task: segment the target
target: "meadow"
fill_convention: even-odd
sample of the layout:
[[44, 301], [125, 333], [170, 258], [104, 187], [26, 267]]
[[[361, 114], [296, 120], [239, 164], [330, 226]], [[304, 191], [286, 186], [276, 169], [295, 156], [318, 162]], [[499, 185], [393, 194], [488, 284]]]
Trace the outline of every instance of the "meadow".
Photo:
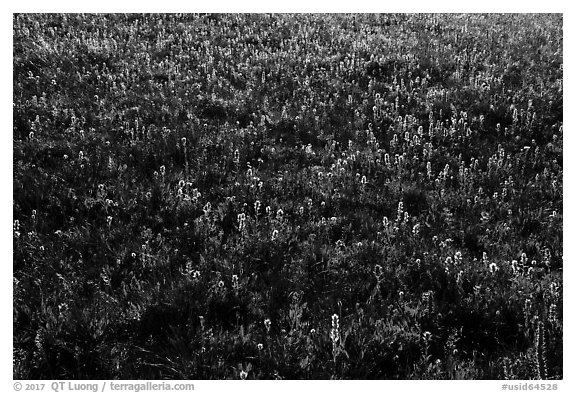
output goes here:
[[563, 49], [562, 16], [550, 14], [358, 14], [144, 14], [14, 14], [13, 19], [13, 376], [21, 379], [563, 379], [563, 278]]

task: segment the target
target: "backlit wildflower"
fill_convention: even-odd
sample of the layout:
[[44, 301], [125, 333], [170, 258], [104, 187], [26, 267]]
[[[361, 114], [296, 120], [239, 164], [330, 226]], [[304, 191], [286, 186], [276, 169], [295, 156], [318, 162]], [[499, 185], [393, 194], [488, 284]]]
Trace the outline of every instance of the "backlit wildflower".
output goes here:
[[490, 272], [493, 274], [500, 269], [499, 268], [496, 264], [497, 263], [492, 262], [489, 266]]
[[237, 215], [238, 224], [238, 228], [240, 232], [244, 231], [245, 227], [246, 227], [245, 223], [246, 219], [245, 213], [241, 213]]
[[511, 263], [511, 267], [514, 274], [516, 274], [519, 270], [518, 265], [518, 261], [516, 260], [512, 260]]
[[404, 206], [402, 201], [401, 200], [398, 204], [397, 211], [397, 221], [400, 222], [402, 220], [403, 216], [403, 210]]
[[340, 339], [339, 324], [339, 318], [337, 314], [333, 314], [332, 317], [332, 328], [330, 333], [330, 337], [333, 343], [333, 345], [336, 345]]
[[204, 205], [203, 210], [204, 214], [206, 215], [210, 213], [211, 209], [211, 204], [212, 203], [208, 202]]
[[278, 231], [278, 230], [274, 229], [272, 232], [271, 236], [271, 240], [274, 241], [278, 239], [279, 232]]
[[432, 340], [432, 335], [429, 331], [425, 331], [422, 336], [424, 340], [426, 343], [430, 342], [431, 338]]
[[459, 251], [457, 251], [454, 256], [454, 263], [457, 264], [461, 263], [462, 261], [462, 253]]

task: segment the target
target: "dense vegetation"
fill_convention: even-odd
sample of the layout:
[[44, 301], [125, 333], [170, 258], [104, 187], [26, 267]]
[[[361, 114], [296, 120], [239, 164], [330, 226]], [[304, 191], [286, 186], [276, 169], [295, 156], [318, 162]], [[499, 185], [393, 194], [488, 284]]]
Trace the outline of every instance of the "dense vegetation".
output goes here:
[[44, 15], [20, 14], [13, 18], [13, 52], [14, 378], [222, 379], [227, 378], [295, 379], [562, 378], [562, 196], [563, 84], [562, 16], [556, 15]]

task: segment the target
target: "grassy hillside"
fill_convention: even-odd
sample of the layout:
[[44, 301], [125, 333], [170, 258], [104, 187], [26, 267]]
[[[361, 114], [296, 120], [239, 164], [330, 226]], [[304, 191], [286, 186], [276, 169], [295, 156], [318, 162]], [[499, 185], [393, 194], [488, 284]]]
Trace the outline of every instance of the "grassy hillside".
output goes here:
[[562, 222], [563, 58], [561, 15], [96, 15], [20, 14], [13, 17], [14, 378], [123, 379], [331, 379], [537, 379], [562, 378]]

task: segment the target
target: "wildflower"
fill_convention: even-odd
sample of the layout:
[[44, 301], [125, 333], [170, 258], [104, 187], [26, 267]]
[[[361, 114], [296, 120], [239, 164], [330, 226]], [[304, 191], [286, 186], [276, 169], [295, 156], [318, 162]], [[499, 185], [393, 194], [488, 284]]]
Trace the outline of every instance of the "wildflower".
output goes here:
[[270, 319], [266, 318], [264, 321], [264, 325], [265, 327], [267, 332], [269, 333], [271, 328], [271, 323]]
[[37, 349], [41, 351], [43, 347], [44, 337], [43, 331], [42, 331], [40, 327], [37, 331], [35, 338], [35, 345], [37, 348]]
[[232, 274], [232, 286], [235, 288], [239, 287], [238, 286], [238, 277], [235, 273], [233, 276]]
[[398, 222], [402, 220], [403, 212], [403, 207], [404, 209], [403, 203], [401, 200], [398, 204], [397, 213], [397, 220]]
[[389, 221], [387, 217], [385, 216], [383, 219], [383, 223], [384, 227], [388, 227], [389, 223]]
[[258, 200], [254, 202], [254, 209], [257, 215], [259, 213], [261, 206], [261, 202]]
[[316, 329], [312, 328], [310, 331], [310, 334], [313, 335], [316, 333]]
[[339, 325], [339, 318], [337, 314], [333, 314], [332, 317], [332, 328], [330, 333], [330, 337], [334, 346], [340, 340]]
[[277, 239], [279, 235], [279, 234], [278, 230], [274, 229], [272, 232], [271, 236], [271, 240], [273, 241], [277, 240]]
[[246, 218], [244, 213], [239, 213], [237, 217], [238, 221], [239, 231], [241, 231], [242, 232], [245, 228], [245, 224]]
[[257, 349], [260, 351], [263, 350], [263, 345], [262, 343], [258, 343], [257, 345]]
[[209, 202], [207, 202], [203, 208], [204, 215], [205, 213], [206, 215], [210, 213], [211, 209], [211, 203]]
[[428, 331], [425, 331], [423, 334], [423, 338], [426, 343], [430, 342], [431, 338], [432, 338], [432, 334]]
[[382, 277], [383, 273], [383, 270], [381, 265], [377, 264], [374, 267], [374, 273], [378, 281]]
[[221, 279], [218, 283], [218, 287], [221, 288], [223, 288], [225, 284], [224, 283]]
[[282, 220], [283, 216], [284, 213], [282, 209], [278, 209], [277, 214], [276, 212], [276, 217], [278, 220]]
[[496, 264], [496, 263], [492, 262], [489, 266], [490, 272], [493, 274], [500, 269], [498, 267]]
[[512, 260], [511, 264], [511, 268], [512, 268], [514, 274], [516, 274], [518, 271], [518, 261], [516, 260]]
[[[66, 303], [62, 303], [58, 305], [58, 308], [60, 313], [64, 313], [68, 311], [69, 307]], [[105, 283], [108, 284], [108, 282]]]
[[412, 230], [413, 235], [415, 235], [415, 236], [419, 234], [420, 230], [420, 224], [416, 224], [416, 226], [415, 224]]
[[110, 227], [112, 223], [113, 218], [111, 216], [107, 216], [107, 223], [108, 227]]
[[454, 256], [454, 262], [455, 264], [459, 264], [462, 260], [462, 253], [459, 251], [457, 251]]
[[244, 380], [247, 378], [248, 374], [246, 371], [242, 370], [240, 373], [240, 377], [243, 381]]
[[456, 283], [459, 284], [462, 282], [462, 277], [464, 272], [461, 269], [457, 275], [456, 279]]
[[548, 313], [549, 318], [548, 318], [551, 322], [555, 323], [558, 322], [557, 306], [554, 303], [550, 305]]

